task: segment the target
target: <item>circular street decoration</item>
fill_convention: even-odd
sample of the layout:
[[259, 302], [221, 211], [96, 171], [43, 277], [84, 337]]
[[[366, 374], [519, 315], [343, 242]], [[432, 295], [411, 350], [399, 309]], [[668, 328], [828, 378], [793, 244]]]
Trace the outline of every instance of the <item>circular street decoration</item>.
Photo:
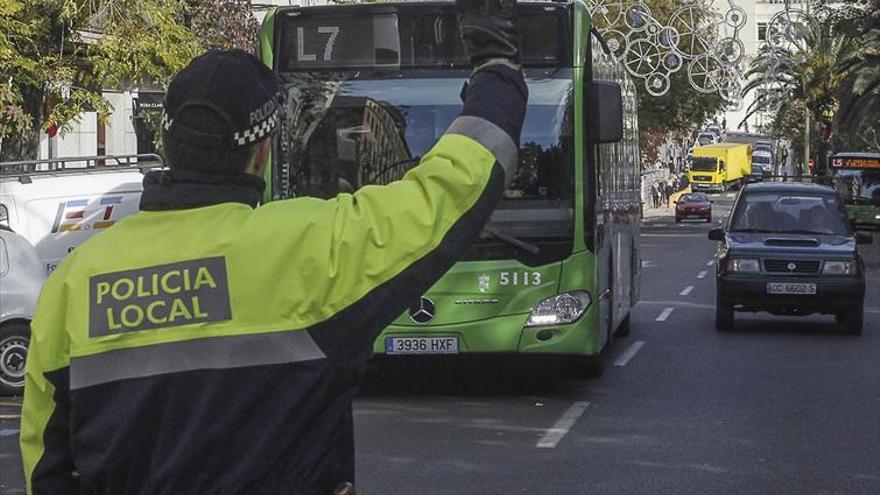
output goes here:
[[628, 47], [624, 64], [630, 74], [639, 77], [645, 77], [655, 72], [661, 63], [659, 49], [657, 46], [646, 39], [639, 39], [632, 42]]
[[688, 67], [688, 74], [689, 80], [693, 87], [698, 91], [706, 93], [716, 92], [719, 88], [717, 80], [721, 63], [716, 57], [708, 55], [702, 55], [692, 60]]
[[737, 29], [742, 27], [745, 25], [747, 18], [745, 11], [741, 8], [737, 7], [733, 7], [725, 13], [725, 17], [724, 21], [727, 26]]
[[593, 24], [598, 28], [612, 28], [618, 25], [622, 19], [623, 11], [623, 0], [591, 0], [588, 4]]
[[661, 96], [667, 93], [670, 87], [670, 80], [664, 73], [654, 73], [645, 78], [645, 86], [647, 91], [653, 96]]
[[623, 57], [627, 50], [629, 41], [627, 37], [622, 32], [615, 30], [609, 30], [602, 34], [614, 58], [619, 59]]
[[641, 31], [647, 28], [653, 20], [649, 7], [645, 4], [640, 2], [636, 4], [629, 6], [626, 10], [625, 18], [624, 19], [627, 26], [634, 31]]
[[741, 40], [734, 38], [725, 38], [719, 43], [718, 50], [719, 48], [718, 54], [719, 58], [726, 64], [732, 65], [737, 63], [742, 60], [745, 50], [744, 44]]
[[587, 0], [595, 25], [604, 38], [615, 60], [620, 63], [632, 77], [644, 79], [645, 88], [653, 95], [659, 96], [669, 91], [671, 75], [687, 65], [689, 82], [696, 90], [707, 93], [718, 92], [729, 102], [741, 96], [740, 76], [743, 72], [739, 64], [743, 59], [745, 50], [740, 34], [747, 22], [746, 12], [732, 0], [710, 0], [700, 4], [692, 3], [681, 6], [672, 13], [667, 24], [661, 23], [652, 16], [650, 7], [642, 0]]

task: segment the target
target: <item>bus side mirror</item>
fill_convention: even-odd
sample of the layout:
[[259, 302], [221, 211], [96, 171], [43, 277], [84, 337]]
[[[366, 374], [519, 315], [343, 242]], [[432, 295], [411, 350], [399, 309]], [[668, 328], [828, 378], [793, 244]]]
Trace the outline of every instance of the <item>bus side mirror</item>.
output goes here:
[[591, 118], [594, 141], [598, 143], [612, 143], [621, 141], [623, 137], [623, 122], [622, 91], [620, 86], [617, 82], [606, 80], [593, 80], [592, 85], [592, 102], [593, 112], [587, 113]]
[[708, 235], [708, 239], [714, 241], [724, 241], [725, 237], [724, 230], [720, 228], [709, 230]]

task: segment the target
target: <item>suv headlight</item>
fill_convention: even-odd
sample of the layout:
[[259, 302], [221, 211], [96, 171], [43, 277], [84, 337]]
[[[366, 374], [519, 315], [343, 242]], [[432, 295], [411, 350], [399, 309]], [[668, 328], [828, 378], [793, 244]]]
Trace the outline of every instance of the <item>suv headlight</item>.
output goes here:
[[855, 260], [847, 260], [845, 261], [825, 261], [822, 272], [823, 274], [834, 275], [856, 275], [858, 272], [858, 266]]
[[536, 305], [529, 316], [525, 326], [528, 327], [565, 324], [571, 323], [576, 321], [584, 314], [591, 304], [591, 298], [589, 293], [584, 291], [575, 291], [565, 293], [542, 300]]
[[730, 258], [727, 263], [727, 271], [738, 273], [755, 273], [760, 272], [760, 264], [758, 259], [752, 258]]

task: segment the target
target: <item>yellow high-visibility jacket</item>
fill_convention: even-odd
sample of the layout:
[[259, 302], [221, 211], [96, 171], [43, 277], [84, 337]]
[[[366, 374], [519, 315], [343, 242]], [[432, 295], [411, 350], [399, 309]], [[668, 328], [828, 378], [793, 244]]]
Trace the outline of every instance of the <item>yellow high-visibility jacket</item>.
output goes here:
[[154, 172], [146, 178], [141, 210], [75, 249], [50, 277], [42, 291], [32, 326], [22, 421], [21, 443], [29, 494], [327, 494], [334, 484], [353, 478], [351, 401], [376, 335], [455, 263], [456, 257], [476, 238], [515, 169], [526, 96], [521, 74], [504, 66], [475, 73], [461, 115], [427, 155], [403, 179], [386, 186], [371, 186], [327, 200], [296, 198], [254, 207], [263, 181], [251, 175], [224, 181], [181, 170]]

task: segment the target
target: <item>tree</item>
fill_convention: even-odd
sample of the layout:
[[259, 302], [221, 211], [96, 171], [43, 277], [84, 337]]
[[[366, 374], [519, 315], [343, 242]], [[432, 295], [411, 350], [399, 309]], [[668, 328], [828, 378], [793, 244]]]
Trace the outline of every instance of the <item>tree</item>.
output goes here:
[[0, 0], [0, 161], [36, 158], [40, 131], [55, 125], [62, 130], [85, 111], [95, 111], [102, 120], [113, 110], [102, 96], [103, 89], [128, 90], [146, 82], [162, 86], [194, 57], [209, 47], [253, 47], [256, 30], [248, 2], [240, 0]]
[[880, 151], [880, 121], [877, 117], [880, 113], [880, 0], [874, 0], [843, 8], [830, 9], [830, 19], [834, 24], [836, 30], [855, 39], [855, 49], [841, 62], [841, 69], [848, 74], [839, 90], [840, 110], [835, 119], [837, 130], [833, 144], [836, 150], [852, 150]]
[[819, 124], [819, 132], [817, 170], [822, 172], [826, 164], [825, 156], [830, 149], [833, 132], [833, 118], [840, 105], [839, 95], [850, 74], [850, 70], [844, 67], [844, 61], [854, 52], [856, 45], [854, 38], [833, 29], [833, 25], [826, 18], [795, 24], [790, 32], [797, 33], [795, 42], [771, 44], [762, 47], [745, 75], [748, 81], [743, 92], [756, 91], [756, 98], [748, 109], [746, 118], [760, 111], [771, 111], [784, 115], [776, 120], [785, 121], [788, 113], [799, 104], [807, 110], [812, 121]]

